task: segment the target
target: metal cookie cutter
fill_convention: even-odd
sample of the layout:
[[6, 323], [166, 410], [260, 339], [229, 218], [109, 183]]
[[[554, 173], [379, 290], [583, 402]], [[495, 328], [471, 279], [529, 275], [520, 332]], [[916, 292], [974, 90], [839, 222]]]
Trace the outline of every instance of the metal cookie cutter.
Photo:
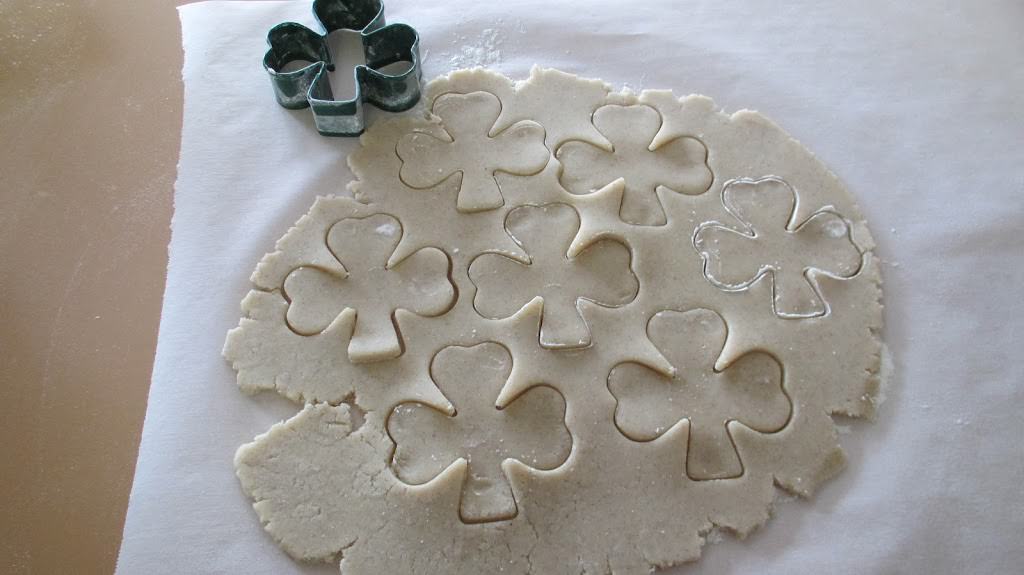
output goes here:
[[[278, 103], [289, 110], [311, 107], [318, 132], [326, 136], [357, 136], [364, 131], [363, 103], [367, 102], [385, 111], [397, 112], [407, 110], [416, 104], [420, 97], [421, 69], [418, 47], [419, 37], [415, 29], [405, 24], [386, 24], [381, 0], [314, 0], [313, 13], [325, 31], [322, 35], [298, 23], [286, 22], [273, 27], [268, 34], [269, 49], [262, 62], [270, 77]], [[335, 69], [327, 40], [328, 34], [341, 28], [360, 32], [366, 65], [355, 66], [355, 97], [349, 100], [334, 100], [327, 72]], [[411, 62], [409, 69], [397, 75], [381, 73], [380, 68], [401, 61]], [[282, 71], [287, 64], [295, 61], [307, 61], [313, 63], [296, 71]]]

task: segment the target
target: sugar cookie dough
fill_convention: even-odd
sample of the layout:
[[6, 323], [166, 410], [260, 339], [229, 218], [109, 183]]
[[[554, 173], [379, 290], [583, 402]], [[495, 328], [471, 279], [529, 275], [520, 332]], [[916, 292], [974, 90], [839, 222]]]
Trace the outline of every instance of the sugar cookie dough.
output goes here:
[[835, 176], [780, 128], [756, 112], [723, 113], [705, 96], [678, 97], [667, 91], [615, 92], [605, 83], [541, 68], [519, 83], [485, 69], [456, 71], [429, 83], [420, 111], [377, 121], [348, 160], [356, 179], [345, 194], [320, 199], [257, 265], [239, 327], [229, 332], [224, 350], [246, 392], [274, 390], [302, 405], [297, 414], [240, 447], [234, 459], [239, 480], [270, 536], [294, 559], [338, 563], [343, 574], [636, 574], [698, 558], [706, 535], [717, 527], [743, 537], [766, 521], [777, 488], [806, 497], [845, 465], [831, 414], [871, 417], [879, 390], [881, 285], [874, 247], [860, 210]]

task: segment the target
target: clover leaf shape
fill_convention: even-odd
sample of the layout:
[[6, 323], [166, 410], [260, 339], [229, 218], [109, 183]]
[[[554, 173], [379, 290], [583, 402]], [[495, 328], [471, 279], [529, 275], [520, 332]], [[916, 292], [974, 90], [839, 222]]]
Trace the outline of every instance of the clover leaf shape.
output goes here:
[[652, 441], [683, 419], [689, 420], [689, 439], [686, 464], [687, 475], [694, 480], [724, 479], [742, 476], [743, 466], [730, 433], [730, 427], [741, 424], [761, 433], [776, 433], [786, 426], [792, 411], [792, 404], [782, 385], [782, 367], [772, 356], [761, 352], [752, 352], [741, 356], [720, 372], [713, 367], [725, 344], [727, 329], [724, 320], [714, 311], [699, 308], [683, 312], [668, 310], [655, 314], [648, 323], [648, 337], [675, 368], [675, 374], [669, 377], [637, 363], [622, 363], [613, 368], [608, 377], [608, 387], [616, 399], [615, 424], [624, 435], [636, 441]]
[[342, 219], [329, 228], [326, 238], [326, 246], [343, 268], [342, 273], [309, 266], [296, 268], [285, 278], [283, 294], [289, 303], [286, 320], [291, 330], [300, 335], [313, 335], [323, 332], [346, 310], [353, 310], [357, 317], [348, 349], [349, 360], [356, 364], [393, 358], [401, 354], [402, 346], [396, 321], [393, 316], [396, 309], [404, 309], [423, 316], [436, 316], [445, 313], [455, 302], [455, 289], [448, 276], [449, 260], [444, 252], [435, 248], [422, 248], [401, 261], [388, 264], [389, 259], [401, 239], [402, 228], [398, 219], [386, 214], [377, 214], [362, 218]]
[[662, 125], [661, 115], [653, 108], [645, 105], [605, 105], [595, 111], [592, 120], [594, 125], [612, 144], [612, 149], [608, 150], [586, 141], [570, 141], [557, 148], [555, 155], [562, 165], [560, 180], [563, 187], [571, 193], [579, 195], [593, 193], [621, 177], [625, 179], [625, 186], [619, 211], [620, 218], [627, 223], [642, 225], [663, 225], [668, 222], [658, 192], [667, 191], [689, 195], [697, 195], [708, 191], [713, 178], [707, 163], [707, 147], [696, 138], [685, 136], [677, 137], [653, 147], [653, 142]]
[[468, 347], [451, 346], [440, 350], [431, 363], [431, 377], [453, 407], [446, 413], [420, 402], [404, 402], [394, 408], [386, 423], [387, 431], [395, 445], [391, 467], [396, 476], [405, 483], [415, 485], [427, 483], [457, 461], [464, 460], [467, 465], [462, 487], [459, 514], [464, 523], [480, 523], [511, 519], [518, 514], [518, 506], [507, 477], [510, 459], [537, 470], [551, 470], [560, 466], [568, 459], [572, 446], [572, 437], [565, 423], [565, 398], [553, 388], [543, 385], [531, 387], [499, 409], [494, 403], [511, 372], [511, 356], [504, 346], [490, 342]]
[[477, 289], [473, 304], [479, 314], [491, 319], [502, 319], [512, 316], [535, 297], [543, 298], [543, 310], [539, 338], [540, 344], [547, 348], [575, 348], [588, 346], [591, 342], [590, 330], [579, 309], [579, 301], [584, 299], [609, 307], [623, 306], [636, 298], [640, 283], [630, 267], [631, 253], [625, 245], [613, 240], [601, 239], [582, 247], [577, 254], [569, 254], [570, 246], [580, 227], [580, 218], [576, 210], [565, 204], [548, 204], [541, 206], [520, 206], [508, 212], [505, 224], [508, 234], [528, 253], [529, 261], [523, 262], [502, 254], [486, 253], [474, 258], [469, 267], [469, 277]]
[[504, 200], [495, 175], [500, 172], [518, 175], [532, 175], [542, 171], [551, 154], [544, 144], [544, 129], [537, 123], [530, 121], [520, 121], [495, 134], [490, 133], [501, 111], [501, 104], [496, 96], [488, 92], [475, 92], [467, 94], [445, 94], [435, 99], [432, 112], [441, 119], [444, 128], [441, 137], [418, 131], [406, 135], [398, 142], [396, 151], [402, 162], [399, 176], [405, 184], [415, 189], [426, 189], [437, 185], [457, 172], [462, 175], [456, 203], [458, 211], [473, 212], [490, 210], [503, 206]]
[[[275, 25], [267, 34], [268, 49], [263, 60], [264, 67], [270, 77], [276, 99], [284, 108], [297, 109], [310, 106], [317, 129], [324, 136], [358, 136], [364, 129], [364, 103], [392, 112], [404, 111], [415, 105], [420, 98], [420, 77], [419, 36], [415, 29], [405, 24], [386, 24], [383, 4], [378, 0], [315, 0], [312, 5], [315, 18], [325, 32], [321, 34], [293, 21]], [[365, 63], [357, 65], [351, 70], [355, 83], [355, 94], [349, 99], [335, 100], [328, 75], [336, 70], [328, 39], [330, 34], [339, 30], [358, 31]], [[409, 62], [408, 69], [396, 74], [386, 73], [381, 69], [398, 62]]]
[[704, 274], [708, 281], [722, 289], [732, 291], [744, 290], [764, 275], [770, 275], [773, 283], [773, 309], [778, 316], [795, 318], [821, 316], [829, 311], [815, 279], [819, 273], [842, 279], [849, 278], [859, 273], [863, 256], [852, 240], [849, 226], [843, 218], [829, 209], [821, 209], [799, 224], [794, 223], [798, 195], [789, 184], [779, 178], [769, 177], [756, 180], [743, 179], [730, 182], [723, 188], [723, 202], [727, 210], [746, 227], [742, 232], [715, 222], [699, 225], [694, 235], [694, 244], [704, 261]]

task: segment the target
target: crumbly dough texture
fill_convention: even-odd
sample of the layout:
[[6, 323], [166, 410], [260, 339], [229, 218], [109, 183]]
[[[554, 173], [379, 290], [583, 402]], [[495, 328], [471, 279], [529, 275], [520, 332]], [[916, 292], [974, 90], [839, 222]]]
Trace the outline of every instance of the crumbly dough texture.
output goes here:
[[879, 268], [862, 214], [838, 180], [806, 149], [757, 112], [722, 113], [706, 96], [677, 97], [668, 91], [616, 92], [604, 83], [541, 68], [519, 83], [486, 69], [456, 71], [429, 83], [420, 111], [378, 121], [361, 137], [361, 148], [350, 156], [352, 197], [321, 197], [256, 267], [239, 327], [229, 333], [224, 351], [246, 392], [274, 390], [302, 405], [300, 412], [237, 450], [236, 474], [270, 536], [296, 560], [339, 562], [343, 574], [640, 573], [698, 558], [706, 534], [716, 526], [743, 537], [768, 519], [776, 487], [806, 497], [845, 464], [831, 415], [872, 416], [879, 384], [881, 309]]

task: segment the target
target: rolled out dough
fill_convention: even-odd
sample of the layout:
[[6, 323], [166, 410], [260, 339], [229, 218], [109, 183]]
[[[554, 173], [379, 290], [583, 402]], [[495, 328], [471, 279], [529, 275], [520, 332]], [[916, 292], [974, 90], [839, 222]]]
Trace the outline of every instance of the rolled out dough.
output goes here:
[[419, 111], [378, 121], [361, 138], [362, 147], [350, 157], [352, 197], [322, 197], [257, 265], [240, 326], [229, 333], [224, 351], [245, 391], [274, 390], [303, 405], [296, 415], [237, 450], [237, 474], [267, 532], [296, 560], [339, 562], [343, 574], [638, 573], [699, 558], [706, 534], [719, 527], [742, 537], [767, 520], [776, 487], [806, 497], [845, 463], [831, 415], [872, 416], [879, 382], [881, 312], [879, 266], [861, 212], [838, 180], [813, 155], [763, 116], [747, 110], [725, 115], [706, 96], [677, 97], [668, 91], [616, 92], [604, 83], [539, 68], [519, 84], [491, 71], [474, 68], [432, 80]]

